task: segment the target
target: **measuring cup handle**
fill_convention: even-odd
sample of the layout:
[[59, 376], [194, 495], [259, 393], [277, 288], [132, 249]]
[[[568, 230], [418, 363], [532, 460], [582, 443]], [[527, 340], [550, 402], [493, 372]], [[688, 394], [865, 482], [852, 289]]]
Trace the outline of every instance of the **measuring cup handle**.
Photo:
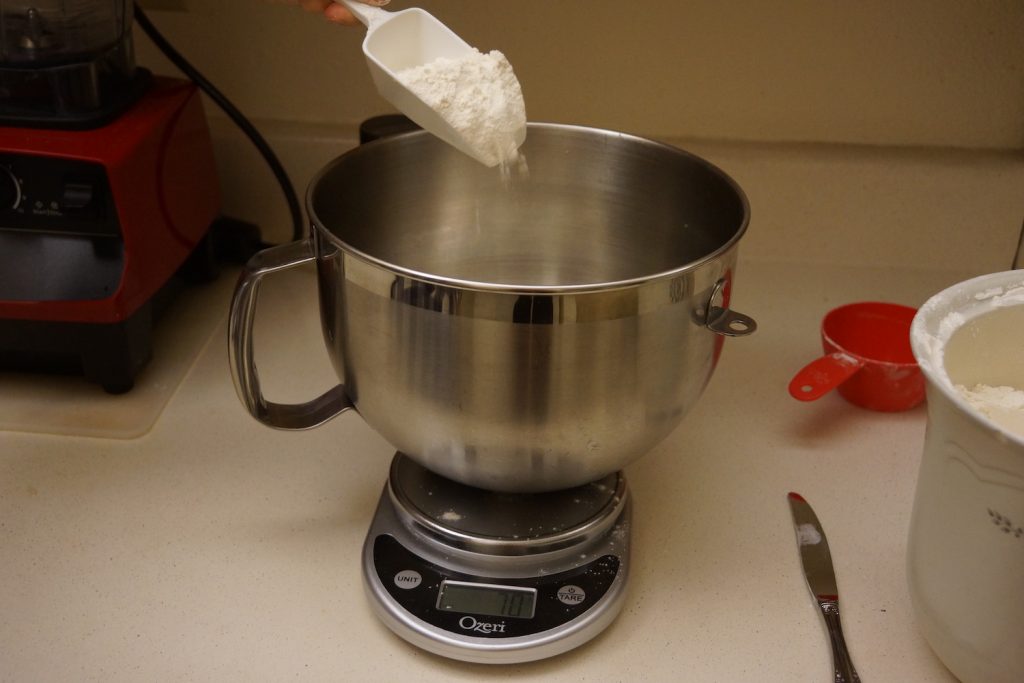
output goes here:
[[863, 367], [864, 362], [845, 353], [835, 352], [817, 359], [804, 367], [794, 376], [789, 385], [789, 392], [794, 398], [805, 401], [816, 400], [841, 384]]
[[253, 326], [259, 289], [263, 276], [312, 262], [315, 258], [308, 239], [263, 250], [251, 258], [241, 274], [232, 299], [228, 325], [229, 359], [234, 385], [241, 401], [251, 415], [264, 424], [280, 429], [297, 430], [315, 427], [354, 407], [347, 395], [344, 387], [341, 383], [310, 402], [298, 404], [280, 404], [267, 401], [262, 394], [253, 355]]
[[341, 4], [349, 10], [359, 21], [369, 28], [371, 24], [379, 20], [390, 13], [380, 7], [368, 5], [364, 3], [353, 0], [334, 0], [339, 4]]

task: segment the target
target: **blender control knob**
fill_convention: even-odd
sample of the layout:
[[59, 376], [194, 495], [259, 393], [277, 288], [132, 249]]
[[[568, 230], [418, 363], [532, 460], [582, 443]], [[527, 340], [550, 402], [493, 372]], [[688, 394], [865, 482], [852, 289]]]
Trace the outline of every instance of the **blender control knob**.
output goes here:
[[7, 209], [7, 208], [14, 209], [18, 207], [21, 202], [22, 195], [20, 182], [8, 168], [0, 166], [0, 208]]

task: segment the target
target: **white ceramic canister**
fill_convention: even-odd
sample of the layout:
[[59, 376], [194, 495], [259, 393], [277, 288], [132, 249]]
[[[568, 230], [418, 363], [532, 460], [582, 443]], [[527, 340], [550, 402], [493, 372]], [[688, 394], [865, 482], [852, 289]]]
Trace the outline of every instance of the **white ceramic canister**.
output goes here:
[[[1024, 388], [1024, 270], [986, 275], [960, 283], [937, 294], [920, 308], [911, 329], [913, 351], [927, 379], [928, 422], [908, 541], [908, 583], [918, 626], [945, 665], [965, 683], [1019, 683], [1024, 680], [1024, 430], [996, 416], [999, 422], [969, 403], [956, 387], [981, 385]], [[1002, 411], [1011, 420], [1021, 420], [1021, 408]]]

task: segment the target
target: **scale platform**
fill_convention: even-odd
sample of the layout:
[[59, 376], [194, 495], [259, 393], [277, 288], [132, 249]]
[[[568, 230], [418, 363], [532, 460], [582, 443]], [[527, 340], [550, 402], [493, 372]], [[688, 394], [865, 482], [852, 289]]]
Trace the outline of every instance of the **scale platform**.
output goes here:
[[517, 663], [552, 657], [592, 639], [612, 622], [622, 607], [629, 562], [630, 501], [624, 475], [615, 472], [592, 484], [549, 493], [509, 494], [470, 487], [437, 475], [400, 453], [393, 460], [389, 476], [363, 548], [363, 584], [375, 612], [393, 632], [418, 647], [449, 658], [479, 663]]

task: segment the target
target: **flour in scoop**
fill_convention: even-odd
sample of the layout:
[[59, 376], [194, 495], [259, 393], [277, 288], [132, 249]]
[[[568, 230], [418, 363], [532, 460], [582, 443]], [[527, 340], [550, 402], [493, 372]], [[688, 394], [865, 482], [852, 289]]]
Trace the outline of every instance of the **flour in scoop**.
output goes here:
[[521, 163], [518, 147], [525, 135], [526, 122], [525, 105], [520, 85], [507, 58], [498, 50], [482, 53], [474, 48], [464, 56], [457, 58], [439, 58], [423, 65], [399, 71], [395, 74], [400, 82], [444, 118], [446, 122], [460, 134], [482, 162], [491, 167], [500, 165], [506, 170]]
[[1007, 386], [992, 386], [980, 384], [970, 388], [960, 385], [956, 385], [957, 390], [971, 406], [986, 416], [1005, 430], [1024, 438], [1024, 391]]

